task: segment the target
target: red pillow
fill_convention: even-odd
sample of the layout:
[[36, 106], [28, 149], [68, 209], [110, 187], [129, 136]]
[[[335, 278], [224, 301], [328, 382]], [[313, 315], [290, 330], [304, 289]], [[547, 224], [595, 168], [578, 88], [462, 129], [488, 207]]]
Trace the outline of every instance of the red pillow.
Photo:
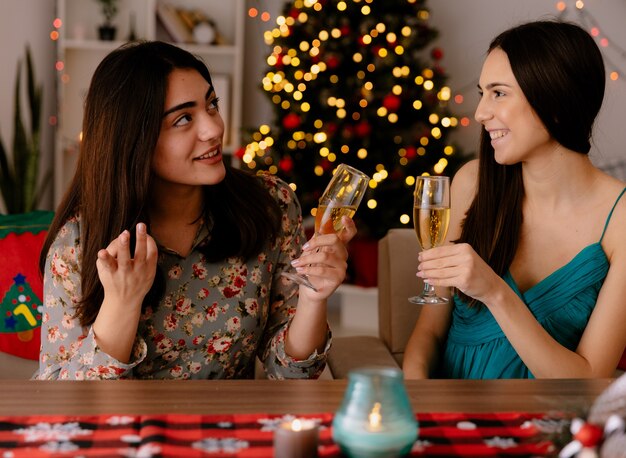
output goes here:
[[0, 351], [24, 358], [37, 360], [39, 355], [43, 284], [38, 268], [39, 255], [49, 226], [55, 213], [47, 211], [36, 211], [30, 213], [0, 216]]

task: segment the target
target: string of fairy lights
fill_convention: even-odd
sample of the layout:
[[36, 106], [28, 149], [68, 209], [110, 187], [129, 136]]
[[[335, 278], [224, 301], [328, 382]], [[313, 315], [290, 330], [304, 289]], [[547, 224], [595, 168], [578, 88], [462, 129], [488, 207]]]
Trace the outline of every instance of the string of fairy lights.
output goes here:
[[[591, 35], [597, 40], [601, 49], [610, 49], [619, 55], [622, 60], [626, 61], [626, 51], [623, 47], [619, 46], [615, 40], [610, 39], [605, 30], [601, 28], [598, 22], [585, 6], [583, 0], [576, 0], [574, 10], [579, 23], [588, 30]], [[608, 52], [603, 52], [605, 63], [608, 68], [608, 76], [610, 80], [615, 81], [619, 79], [624, 80], [623, 76], [625, 72], [614, 62]], [[556, 6], [559, 13], [559, 17], [565, 18], [567, 13], [570, 9], [564, 1], [559, 1]]]
[[[626, 73], [626, 50], [608, 36], [606, 32], [589, 10], [583, 0], [574, 0], [569, 3], [565, 1], [559, 1], [554, 5], [557, 12], [557, 18], [565, 20], [574, 20], [587, 30], [596, 40], [603, 54], [609, 80], [613, 82], [620, 81], [626, 81], [624, 77]], [[456, 89], [454, 99], [457, 105], [462, 105], [465, 100], [464, 94], [470, 91], [474, 91], [477, 83], [477, 78], [470, 82], [461, 86]], [[466, 127], [473, 122], [471, 116], [463, 115], [460, 119], [461, 126]], [[622, 69], [613, 59], [607, 50], [611, 50], [613, 54], [616, 54], [624, 61]]]

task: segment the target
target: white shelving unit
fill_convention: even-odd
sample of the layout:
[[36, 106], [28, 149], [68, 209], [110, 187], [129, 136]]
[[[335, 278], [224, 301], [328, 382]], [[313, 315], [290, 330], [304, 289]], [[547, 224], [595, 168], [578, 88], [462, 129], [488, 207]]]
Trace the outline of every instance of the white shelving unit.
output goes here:
[[[120, 0], [118, 13], [113, 21], [117, 29], [117, 41], [99, 41], [96, 31], [103, 19], [96, 0], [57, 0], [57, 17], [61, 19], [60, 37], [57, 42], [57, 61], [63, 64], [63, 69], [58, 71], [58, 116], [54, 168], [54, 186], [55, 206], [59, 203], [73, 176], [78, 155], [78, 144], [82, 127], [83, 103], [92, 75], [100, 61], [111, 51], [126, 42], [130, 32], [131, 16], [134, 16], [136, 39], [171, 41], [157, 19], [157, 2], [165, 0]], [[203, 59], [211, 72], [224, 114], [226, 126], [224, 151], [229, 154], [239, 147], [242, 113], [243, 52], [244, 38], [245, 0], [167, 0], [168, 4], [181, 8], [201, 10], [214, 21], [225, 44], [209, 45], [174, 43]], [[224, 89], [220, 93], [220, 84]]]

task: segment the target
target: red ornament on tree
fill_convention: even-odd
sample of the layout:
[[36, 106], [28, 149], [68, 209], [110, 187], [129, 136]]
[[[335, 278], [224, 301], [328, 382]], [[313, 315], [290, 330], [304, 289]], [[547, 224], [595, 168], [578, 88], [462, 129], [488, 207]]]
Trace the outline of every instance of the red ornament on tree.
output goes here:
[[363, 121], [356, 125], [355, 130], [356, 134], [361, 138], [363, 138], [369, 136], [371, 132], [371, 126], [368, 121]]
[[276, 62], [274, 66], [275, 68], [279, 70], [283, 69], [284, 65], [283, 60], [283, 55], [282, 53], [278, 53], [276, 56]]
[[243, 158], [245, 154], [245, 147], [239, 147], [235, 152], [235, 156], [239, 159], [243, 159]]
[[417, 151], [415, 147], [413, 146], [408, 146], [406, 149], [406, 153], [405, 157], [408, 159], [412, 159], [417, 155]]
[[341, 134], [347, 141], [353, 137], [355, 129], [355, 126], [351, 125], [352, 124], [348, 124], [343, 126]]
[[435, 60], [437, 61], [443, 58], [443, 52], [440, 48], [436, 47], [437, 48], [433, 48], [431, 52], [431, 57]]
[[284, 156], [279, 162], [279, 168], [280, 168], [282, 172], [289, 174], [293, 169], [294, 165], [294, 163], [293, 159], [289, 156]]
[[331, 122], [327, 122], [325, 125], [325, 129], [327, 136], [332, 137], [330, 136], [334, 136], [337, 131], [338, 127], [336, 123]]
[[340, 64], [340, 60], [336, 55], [332, 55], [327, 58], [326, 63], [328, 68], [332, 70], [336, 69], [339, 65]]
[[399, 108], [401, 104], [401, 100], [400, 97], [399, 97], [394, 94], [387, 94], [383, 99], [382, 105], [388, 110], [392, 112], [396, 112]]
[[288, 130], [293, 130], [299, 127], [301, 123], [301, 119], [300, 116], [295, 113], [289, 113], [283, 118], [282, 123], [284, 128]]

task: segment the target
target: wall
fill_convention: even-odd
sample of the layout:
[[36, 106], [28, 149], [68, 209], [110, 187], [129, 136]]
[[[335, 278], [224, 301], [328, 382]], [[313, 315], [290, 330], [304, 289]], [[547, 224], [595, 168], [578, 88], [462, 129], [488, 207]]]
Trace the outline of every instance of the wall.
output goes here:
[[[55, 0], [2, 0], [0, 7], [0, 74], [0, 133], [6, 150], [12, 151], [13, 132], [14, 90], [17, 62], [22, 59], [22, 76], [25, 77], [25, 45], [30, 44], [37, 81], [43, 85], [44, 98], [42, 110], [42, 128], [41, 147], [43, 160], [40, 167], [42, 171], [51, 170], [54, 147], [54, 132], [48, 121], [49, 117], [55, 114], [55, 47], [49, 36], [54, 18]], [[49, 208], [52, 204], [51, 185], [41, 204], [41, 208]], [[24, 121], [28, 122], [26, 105], [24, 104], [22, 111]], [[4, 211], [3, 203], [0, 202], [0, 209]], [[26, 101], [25, 92], [21, 98]], [[21, 86], [25, 87], [24, 78]]]
[[[440, 31], [440, 36], [435, 44], [444, 50], [443, 64], [450, 75], [449, 83], [454, 90], [465, 87], [466, 102], [454, 111], [471, 116], [477, 99], [475, 85], [489, 41], [500, 31], [519, 22], [556, 15], [556, 0], [431, 0], [427, 2], [431, 12], [431, 24]], [[51, 162], [53, 151], [53, 130], [47, 123], [49, 116], [55, 114], [54, 97], [54, 44], [49, 38], [54, 11], [54, 0], [2, 0], [0, 20], [0, 118], [0, 131], [6, 147], [10, 149], [12, 131], [13, 95], [16, 61], [23, 56], [25, 43], [31, 43], [37, 75], [44, 84], [44, 127], [42, 147], [45, 160], [43, 169]], [[626, 57], [606, 49], [606, 56], [620, 67], [623, 77], [616, 82], [609, 81], [604, 106], [596, 126], [593, 158], [599, 164], [613, 161], [624, 156], [623, 147], [626, 143], [626, 130], [623, 126], [626, 115]], [[272, 111], [268, 101], [258, 87], [265, 71], [265, 59], [269, 51], [262, 38], [263, 31], [272, 28], [272, 22], [266, 23], [258, 19], [246, 18], [246, 44], [244, 96], [244, 126], [254, 127], [271, 121]], [[604, 32], [622, 48], [626, 50], [626, 29], [622, 26], [626, 15], [626, 3], [622, 0], [595, 0], [586, 4], [587, 10], [594, 16]], [[282, 10], [283, 0], [248, 0], [248, 5], [269, 11], [274, 19]], [[477, 135], [476, 126], [464, 130], [456, 137], [465, 151], [474, 151]], [[570, 21], [577, 19], [573, 0], [567, 0]]]

